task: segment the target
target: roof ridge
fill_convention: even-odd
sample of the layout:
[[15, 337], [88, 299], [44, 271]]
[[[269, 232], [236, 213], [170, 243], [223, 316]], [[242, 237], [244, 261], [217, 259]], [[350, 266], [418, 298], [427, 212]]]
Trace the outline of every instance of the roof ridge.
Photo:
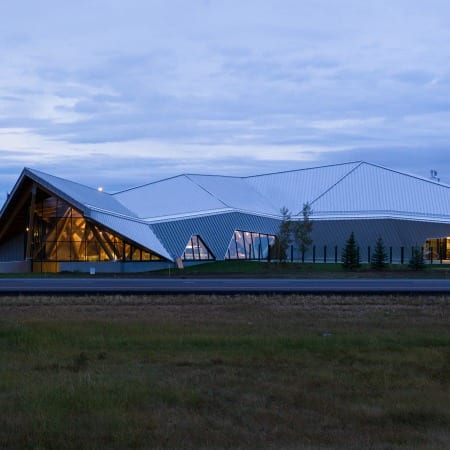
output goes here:
[[364, 164], [364, 161], [359, 161], [355, 167], [354, 167], [337, 181], [316, 198], [310, 202], [310, 206], [311, 205], [325, 195], [332, 189], [346, 178], [356, 170]]
[[[92, 187], [87, 185], [80, 182], [74, 181], [70, 179], [57, 176], [48, 173], [37, 169], [34, 169], [26, 167], [24, 169], [25, 173], [30, 173], [40, 177], [45, 176], [51, 177], [59, 180], [80, 186], [83, 188], [92, 190], [98, 192], [98, 188]], [[99, 191], [103, 194], [105, 194], [110, 196], [113, 194], [107, 193], [109, 192]]]
[[262, 177], [272, 175], [277, 175], [281, 174], [297, 172], [309, 170], [320, 169], [331, 167], [335, 167], [354, 164], [360, 164], [364, 161], [349, 161], [349, 162], [333, 164], [327, 164], [319, 166], [310, 167], [304, 168], [294, 169], [282, 171], [272, 172], [254, 175], [251, 175], [243, 177], [241, 177], [247, 179], [251, 178]]
[[207, 189], [191, 178], [190, 175], [186, 174], [185, 175], [187, 179], [188, 177], [189, 181], [190, 181], [203, 190], [221, 203], [226, 207], [230, 208], [235, 209], [235, 208], [229, 205], [215, 195]]
[[160, 179], [147, 183], [146, 183], [129, 188], [119, 191], [116, 192], [110, 195], [116, 196], [115, 195], [138, 189], [155, 184], [170, 180], [181, 177], [188, 177], [188, 175], [186, 174], [179, 174], [177, 175], [176, 175]]
[[384, 166], [377, 164], [369, 162], [361, 162], [364, 164], [382, 169], [391, 172], [401, 175], [402, 175], [422, 181], [423, 181], [436, 185], [443, 187], [450, 188], [450, 185], [446, 183], [440, 182], [418, 175], [413, 174], [408, 172], [404, 172]]

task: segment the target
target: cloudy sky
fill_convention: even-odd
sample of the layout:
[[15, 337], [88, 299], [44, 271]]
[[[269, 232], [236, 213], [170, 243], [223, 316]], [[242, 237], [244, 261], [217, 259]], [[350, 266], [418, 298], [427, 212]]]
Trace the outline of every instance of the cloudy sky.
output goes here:
[[109, 191], [113, 191], [184, 172], [244, 175], [358, 160], [365, 160], [427, 177], [431, 169], [436, 169], [441, 180], [450, 184], [450, 2], [444, 0], [202, 0], [19, 0], [1, 2], [0, 32], [0, 205], [25, 165]]

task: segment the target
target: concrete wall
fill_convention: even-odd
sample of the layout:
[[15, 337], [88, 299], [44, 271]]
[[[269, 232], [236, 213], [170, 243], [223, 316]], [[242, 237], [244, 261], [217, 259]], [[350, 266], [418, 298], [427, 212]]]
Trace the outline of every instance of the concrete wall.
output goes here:
[[170, 268], [174, 268], [175, 267], [174, 263], [157, 261], [151, 262], [118, 262], [59, 262], [59, 272], [77, 272], [90, 273], [92, 268], [97, 273], [131, 273], [151, 271]]
[[0, 273], [27, 273], [31, 271], [31, 262], [29, 261], [1, 261], [0, 264]]

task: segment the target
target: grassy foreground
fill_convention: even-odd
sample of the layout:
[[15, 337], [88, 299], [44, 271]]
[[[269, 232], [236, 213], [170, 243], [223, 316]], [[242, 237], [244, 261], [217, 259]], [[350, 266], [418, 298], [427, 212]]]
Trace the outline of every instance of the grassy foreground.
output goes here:
[[0, 448], [17, 449], [183, 448], [402, 449], [446, 449], [450, 443], [449, 378], [450, 356], [449, 297], [319, 297], [291, 296], [63, 297], [36, 297], [0, 298]]

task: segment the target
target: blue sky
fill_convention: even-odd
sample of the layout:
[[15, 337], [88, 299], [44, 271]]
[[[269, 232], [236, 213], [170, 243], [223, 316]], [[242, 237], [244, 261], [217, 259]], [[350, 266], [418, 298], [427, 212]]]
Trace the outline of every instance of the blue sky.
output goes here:
[[445, 0], [246, 0], [160, 1], [144, 0], [19, 0], [1, 3], [0, 47], [0, 205], [25, 165], [109, 191], [113, 191], [184, 172], [244, 175], [358, 160], [363, 160], [428, 177], [430, 169], [436, 169], [441, 180], [450, 184], [450, 4]]

